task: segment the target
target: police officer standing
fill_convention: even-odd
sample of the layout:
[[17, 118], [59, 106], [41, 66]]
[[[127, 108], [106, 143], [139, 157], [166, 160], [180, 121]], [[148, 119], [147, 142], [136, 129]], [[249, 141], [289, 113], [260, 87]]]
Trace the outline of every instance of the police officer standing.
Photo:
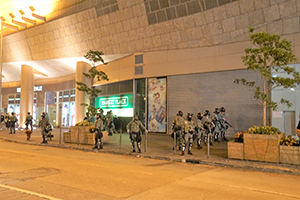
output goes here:
[[183, 112], [180, 110], [179, 112], [178, 110], [177, 116], [173, 119], [172, 124], [172, 129], [173, 131], [172, 136], [174, 140], [174, 134], [176, 134], [176, 142], [174, 147], [176, 150], [176, 148], [179, 144], [179, 151], [182, 151], [182, 147], [184, 132], [184, 120], [182, 116], [183, 116]]
[[202, 120], [203, 126], [205, 130], [205, 132], [206, 136], [205, 134], [206, 139], [204, 141], [205, 145], [207, 141], [208, 136], [210, 140], [210, 145], [214, 145], [212, 143], [212, 130], [215, 126], [210, 117], [210, 113], [209, 110], [206, 110], [204, 114], [204, 116]]
[[12, 129], [14, 134], [15, 132], [15, 124], [18, 120], [17, 117], [16, 117], [14, 112], [10, 113], [13, 114], [9, 117], [10, 127], [10, 134], [12, 134]]
[[221, 137], [222, 137], [224, 141], [228, 141], [228, 139], [226, 137], [226, 132], [229, 126], [232, 127], [226, 119], [225, 116], [225, 108], [223, 107], [221, 107], [220, 111], [221, 111], [220, 115], [221, 121]]
[[111, 136], [112, 136], [113, 132], [114, 132], [114, 128], [113, 117], [112, 111], [108, 111], [107, 114], [106, 118], [107, 122], [107, 127], [108, 135]]
[[135, 143], [137, 143], [138, 152], [141, 153], [141, 139], [142, 141], [141, 135], [141, 131], [148, 132], [145, 128], [141, 121], [137, 119], [139, 118], [135, 115], [133, 120], [127, 124], [126, 129], [127, 127], [127, 131], [130, 135], [130, 139], [132, 144], [133, 149], [132, 152], [136, 152], [135, 147]]
[[219, 140], [221, 129], [222, 128], [221, 125], [221, 121], [222, 119], [220, 115], [220, 112], [219, 108], [215, 108], [213, 121], [215, 125], [214, 134], [214, 141], [219, 142]]
[[198, 113], [197, 115], [196, 126], [196, 133], [197, 145], [197, 149], [201, 149], [202, 148], [201, 145], [201, 140], [203, 136], [203, 126], [202, 121], [201, 121], [203, 117], [202, 113]]
[[46, 131], [47, 127], [48, 126], [50, 125], [49, 121], [46, 117], [45, 113], [43, 112], [42, 111], [41, 118], [39, 121], [38, 127], [42, 128], [41, 129], [41, 133], [43, 140], [42, 144], [43, 143], [46, 143], [47, 145], [47, 135]]
[[188, 154], [193, 155], [191, 151], [193, 143], [193, 136], [195, 133], [195, 126], [193, 121], [192, 120], [193, 114], [189, 113], [187, 115], [187, 121], [186, 119], [184, 129], [185, 129], [184, 142], [186, 143], [183, 143], [182, 155], [183, 157], [186, 146], [188, 146]]
[[30, 129], [32, 132], [32, 122], [33, 118], [31, 114], [30, 116], [30, 112], [28, 112], [28, 117], [27, 115], [25, 123], [26, 125], [26, 129], [27, 131], [30, 124]]
[[99, 112], [96, 117], [97, 118], [94, 126], [95, 134], [95, 138], [94, 136], [95, 142], [95, 147], [94, 145], [93, 149], [103, 149], [103, 144], [102, 140], [103, 134], [102, 132], [103, 128], [103, 122], [101, 118], [101, 114]]

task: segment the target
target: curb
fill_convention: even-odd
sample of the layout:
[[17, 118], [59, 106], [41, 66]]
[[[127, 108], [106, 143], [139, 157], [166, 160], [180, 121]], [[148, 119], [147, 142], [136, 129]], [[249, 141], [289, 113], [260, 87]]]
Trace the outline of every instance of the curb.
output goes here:
[[[146, 158], [159, 160], [163, 160], [173, 162], [177, 162], [203, 165], [229, 168], [238, 169], [242, 169], [254, 171], [283, 174], [296, 175], [300, 176], [300, 171], [294, 171], [287, 167], [281, 166], [280, 167], [274, 166], [263, 165], [259, 166], [251, 165], [245, 165], [245, 162], [243, 165], [231, 163], [228, 163], [228, 161], [222, 162], [210, 161], [206, 161], [198, 159], [184, 159], [165, 156], [160, 156], [148, 154], [141, 154], [124, 152], [120, 152], [109, 150], [103, 150], [99, 151], [88, 148], [80, 147], [66, 146], [62, 144], [46, 144], [32, 143], [25, 141], [21, 141], [0, 137], [0, 139], [4, 140], [4, 141], [22, 144], [40, 146], [59, 148], [75, 150], [90, 152], [101, 153], [105, 153], [119, 155], [123, 155], [135, 157], [140, 158]], [[228, 160], [233, 161], [233, 158]]]

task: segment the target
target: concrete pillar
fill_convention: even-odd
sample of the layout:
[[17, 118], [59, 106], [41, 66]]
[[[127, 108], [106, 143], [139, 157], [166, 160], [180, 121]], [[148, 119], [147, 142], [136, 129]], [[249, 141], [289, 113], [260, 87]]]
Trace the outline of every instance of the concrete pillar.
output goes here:
[[20, 121], [19, 123], [21, 127], [24, 123], [28, 114], [26, 113], [30, 112], [32, 116], [33, 112], [34, 94], [34, 69], [31, 67], [26, 65], [22, 65], [21, 72], [21, 87], [20, 106]]
[[[83, 106], [80, 104], [83, 103], [89, 104], [89, 100], [87, 96], [82, 92], [77, 89], [77, 83], [75, 87], [76, 88], [75, 93], [75, 123], [82, 121], [84, 119], [87, 108]], [[78, 82], [82, 82], [90, 86], [90, 80], [86, 78], [83, 74], [84, 73], [88, 73], [88, 71], [91, 67], [91, 65], [85, 62], [81, 61], [79, 62], [77, 62], [76, 68], [75, 81]]]

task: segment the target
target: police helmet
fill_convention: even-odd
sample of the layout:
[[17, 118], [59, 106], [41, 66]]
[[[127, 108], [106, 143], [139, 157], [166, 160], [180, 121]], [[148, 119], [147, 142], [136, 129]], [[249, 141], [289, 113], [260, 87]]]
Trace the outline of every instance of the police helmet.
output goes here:
[[208, 116], [206, 115], [210, 116], [210, 114], [209, 110], [205, 110], [204, 116]]
[[134, 117], [134, 120], [138, 120], [138, 116], [136, 114]]
[[197, 118], [201, 120], [203, 117], [204, 116], [200, 113], [198, 113], [197, 116]]
[[45, 117], [45, 112], [42, 112], [41, 115], [43, 117]]
[[30, 112], [28, 112], [28, 115], [30, 115]]
[[177, 114], [178, 115], [182, 117], [183, 115], [183, 113], [180, 109]]
[[220, 112], [225, 112], [225, 108], [223, 107], [222, 106], [220, 110], [222, 111]]
[[190, 120], [192, 119], [193, 115], [192, 113], [187, 113], [187, 119]]
[[215, 109], [214, 113], [219, 114], [220, 112], [219, 108], [215, 108]]
[[97, 113], [96, 117], [99, 118], [101, 118], [101, 114], [99, 113]]

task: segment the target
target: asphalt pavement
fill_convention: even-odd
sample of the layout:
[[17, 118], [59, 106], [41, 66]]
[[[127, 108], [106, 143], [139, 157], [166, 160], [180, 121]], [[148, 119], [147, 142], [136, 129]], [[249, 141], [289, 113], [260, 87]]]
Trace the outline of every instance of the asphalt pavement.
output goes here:
[[9, 130], [0, 130], [0, 138], [6, 141], [24, 144], [47, 146], [59, 148], [65, 148], [84, 151], [93, 151], [97, 153], [106, 153], [117, 154], [127, 156], [132, 156], [149, 158], [172, 161], [175, 162], [185, 162], [193, 164], [200, 164], [234, 168], [267, 172], [300, 175], [300, 167], [297, 165], [271, 163], [231, 159], [227, 158], [227, 142], [214, 143], [209, 149], [209, 153], [206, 145], [202, 144], [203, 148], [199, 150], [196, 147], [196, 141], [194, 144], [192, 151], [193, 155], [188, 155], [186, 150], [185, 156], [181, 156], [181, 152], [172, 150], [173, 146], [173, 140], [169, 135], [158, 133], [150, 133], [142, 135], [142, 153], [132, 153], [132, 148], [130, 142], [129, 135], [126, 133], [118, 133], [108, 137], [108, 141], [104, 144], [104, 148], [100, 150], [94, 150], [92, 149], [94, 145], [88, 145], [69, 143], [63, 143], [63, 132], [70, 130], [66, 128], [62, 129], [56, 127], [51, 133], [55, 136], [45, 144], [42, 143], [41, 130], [34, 128], [30, 140], [28, 140], [24, 130], [16, 130], [16, 134], [9, 134]]

